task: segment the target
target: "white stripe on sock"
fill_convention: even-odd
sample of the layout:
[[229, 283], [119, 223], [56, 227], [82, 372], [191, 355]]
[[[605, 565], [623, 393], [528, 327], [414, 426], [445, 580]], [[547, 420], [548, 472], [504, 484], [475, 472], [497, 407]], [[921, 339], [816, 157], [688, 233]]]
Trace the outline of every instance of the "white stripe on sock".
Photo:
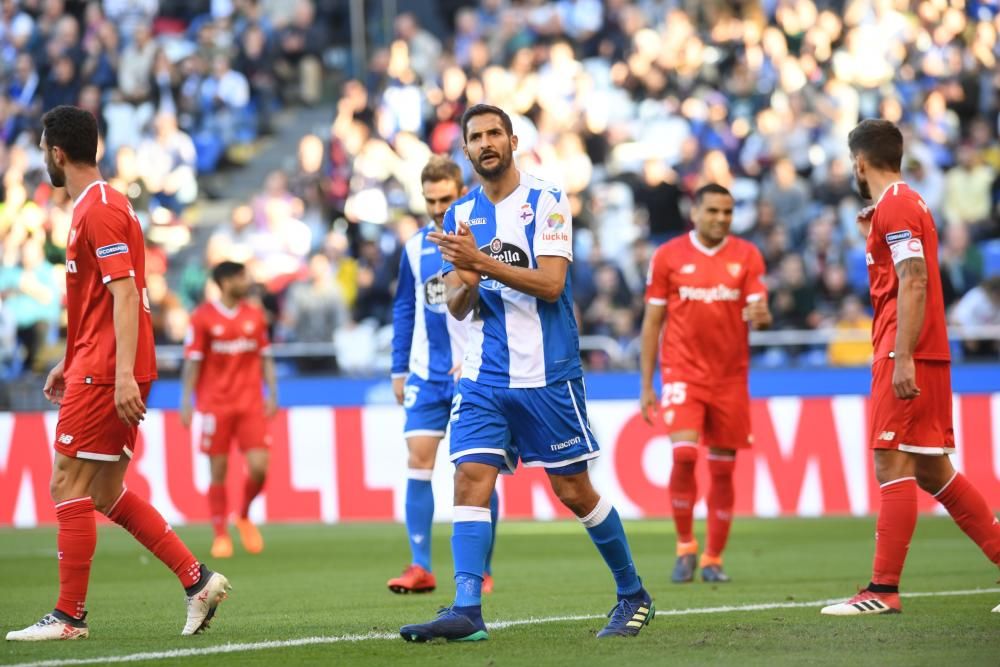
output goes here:
[[592, 528], [597, 526], [604, 522], [613, 509], [613, 505], [602, 496], [593, 510], [587, 515], [583, 517], [578, 517], [580, 522], [587, 528]]
[[902, 482], [910, 480], [916, 481], [916, 477], [910, 476], [908, 477], [904, 477], [893, 480], [880, 485], [880, 488], [885, 488], [892, 485]]
[[431, 481], [433, 473], [433, 469], [420, 469], [408, 468], [408, 479], [423, 481]]
[[489, 508], [470, 506], [455, 506], [453, 513], [453, 523], [464, 522], [480, 522], [491, 523], [491, 513]]
[[945, 491], [956, 478], [959, 474], [957, 470], [945, 485], [937, 492], [932, 495], [936, 498]]

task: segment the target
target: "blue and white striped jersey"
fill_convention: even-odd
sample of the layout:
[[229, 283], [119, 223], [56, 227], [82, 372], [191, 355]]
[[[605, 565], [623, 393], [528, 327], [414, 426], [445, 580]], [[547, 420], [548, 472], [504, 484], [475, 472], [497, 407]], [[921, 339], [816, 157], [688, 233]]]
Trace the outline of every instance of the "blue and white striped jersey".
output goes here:
[[428, 224], [412, 236], [405, 245], [401, 260], [393, 310], [392, 373], [394, 377], [412, 373], [425, 380], [453, 380], [449, 373], [460, 360], [465, 343], [467, 322], [460, 322], [450, 315], [447, 306], [447, 291], [443, 279], [442, 266], [443, 260], [438, 247], [427, 239], [427, 234], [435, 229], [433, 224]]
[[[462, 378], [492, 386], [518, 388], [541, 387], [583, 376], [579, 356], [579, 338], [572, 304], [570, 276], [568, 271], [565, 286], [557, 302], [550, 303], [510, 288], [494, 280], [482, 280], [479, 289], [479, 304], [470, 324], [462, 371]], [[560, 256], [572, 262], [572, 223], [567, 196], [553, 185], [521, 172], [519, 188], [495, 206], [478, 187], [453, 204], [446, 214], [443, 223], [444, 231], [454, 233], [458, 220], [467, 224], [481, 250], [508, 264], [536, 269], [538, 256]], [[454, 270], [450, 262], [444, 262], [443, 273]]]

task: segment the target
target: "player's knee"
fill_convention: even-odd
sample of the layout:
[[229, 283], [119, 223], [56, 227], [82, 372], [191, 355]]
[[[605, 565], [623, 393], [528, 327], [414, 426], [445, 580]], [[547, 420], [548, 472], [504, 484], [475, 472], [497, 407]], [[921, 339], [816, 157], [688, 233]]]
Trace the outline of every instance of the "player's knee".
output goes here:
[[676, 464], [696, 464], [698, 457], [698, 450], [696, 446], [687, 443], [680, 445], [674, 445], [672, 450], [673, 458], [673, 462]]

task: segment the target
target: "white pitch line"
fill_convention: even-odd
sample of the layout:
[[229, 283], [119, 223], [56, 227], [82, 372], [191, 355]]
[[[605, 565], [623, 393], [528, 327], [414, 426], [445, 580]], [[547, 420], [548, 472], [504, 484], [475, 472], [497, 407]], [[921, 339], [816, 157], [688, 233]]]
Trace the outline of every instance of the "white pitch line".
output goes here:
[[[372, 640], [392, 640], [400, 638], [398, 633], [367, 633], [309, 637], [293, 639], [246, 643], [233, 643], [214, 646], [77, 659], [58, 659], [15, 664], [8, 667], [53, 667], [146, 661], [208, 655], [325, 644], [362, 642]], [[843, 600], [843, 597], [825, 600], [805, 601], [792, 601], [700, 608], [657, 610], [656, 616], [673, 616], [758, 611], [791, 608], [818, 607]], [[489, 630], [498, 630], [517, 626], [602, 619], [604, 615], [569, 615], [496, 621], [488, 624]], [[902, 593], [901, 597], [909, 598], [963, 596], [1000, 593], [999, 588], [947, 591]]]

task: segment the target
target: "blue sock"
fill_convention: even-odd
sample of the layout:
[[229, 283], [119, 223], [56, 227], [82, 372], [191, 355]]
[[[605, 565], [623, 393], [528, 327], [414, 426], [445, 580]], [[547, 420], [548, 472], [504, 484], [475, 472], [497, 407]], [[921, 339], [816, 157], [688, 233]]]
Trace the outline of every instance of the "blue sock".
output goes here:
[[498, 521], [499, 509], [499, 499], [495, 488], [490, 499], [490, 512], [492, 528], [490, 546], [486, 556], [484, 572], [487, 574], [492, 574], [492, 560], [494, 551]]
[[580, 518], [591, 538], [605, 560], [615, 579], [619, 598], [631, 597], [643, 589], [635, 567], [619, 514], [609, 502], [602, 497], [595, 508], [588, 516]]
[[420, 566], [431, 571], [431, 531], [434, 513], [434, 500], [431, 481], [431, 470], [422, 470], [410, 469], [406, 492], [405, 513], [406, 526], [412, 555], [412, 563]]
[[481, 590], [485, 561], [491, 542], [491, 532], [490, 511], [486, 508], [466, 506], [455, 506], [454, 511], [454, 518], [452, 542], [456, 588], [455, 607], [479, 607], [481, 603]]

